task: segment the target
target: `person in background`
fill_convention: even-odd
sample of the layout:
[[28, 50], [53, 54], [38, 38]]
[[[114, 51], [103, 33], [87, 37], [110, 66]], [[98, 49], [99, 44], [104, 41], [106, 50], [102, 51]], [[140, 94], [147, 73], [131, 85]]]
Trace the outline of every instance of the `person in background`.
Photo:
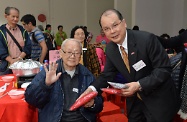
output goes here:
[[96, 46], [95, 44], [96, 50], [96, 52], [99, 60], [101, 71], [102, 73], [104, 71], [104, 67], [106, 62], [106, 56], [103, 48], [101, 44], [97, 44]]
[[74, 38], [79, 40], [81, 42], [83, 49], [83, 51], [81, 57], [80, 63], [86, 67], [87, 65], [87, 61], [86, 57], [87, 57], [86, 53], [87, 51], [87, 43], [85, 43], [86, 39], [87, 36], [89, 36], [85, 34], [88, 34], [84, 26], [76, 26], [74, 27], [73, 27], [70, 34], [70, 38]]
[[90, 32], [89, 31], [86, 41], [87, 41], [87, 45], [90, 44], [93, 38], [93, 34]]
[[[176, 46], [174, 46], [173, 50], [174, 48], [177, 54], [181, 52], [183, 52], [184, 46], [185, 45], [180, 45], [180, 47], [178, 43]], [[179, 35], [183, 33], [183, 32], [186, 30], [182, 28], [182, 30], [181, 28], [178, 32]]]
[[132, 29], [133, 30], [139, 30], [139, 26], [135, 25]]
[[[187, 81], [187, 50], [186, 52], [187, 48], [187, 30], [184, 31], [180, 34], [176, 36], [172, 37], [168, 39], [165, 39], [158, 37], [159, 40], [164, 47], [165, 48], [172, 48], [181, 47], [180, 50], [182, 50], [182, 56], [180, 60], [181, 60], [179, 76], [179, 81], [177, 87], [179, 88], [178, 90], [180, 94], [180, 109], [178, 113], [181, 117], [181, 118], [186, 119], [187, 119], [187, 85], [186, 87]], [[181, 53], [176, 53], [179, 54]]]
[[60, 49], [61, 47], [62, 42], [67, 38], [67, 34], [63, 31], [63, 26], [61, 25], [58, 26], [58, 31], [55, 36], [55, 40], [57, 47], [57, 49]]
[[44, 31], [48, 33], [51, 33], [51, 29], [52, 29], [50, 24], [47, 24]]
[[85, 48], [87, 48], [87, 43], [85, 43], [88, 36], [87, 33], [88, 35], [88, 33], [84, 26], [76, 26], [74, 27], [73, 27], [70, 34], [70, 38], [75, 38], [79, 40], [80, 40], [81, 44], [82, 42], [82, 47]]
[[31, 83], [27, 88], [25, 94], [25, 100], [30, 104], [38, 108], [39, 108], [39, 122], [96, 122], [96, 115], [102, 110], [103, 106], [103, 101], [100, 93], [98, 96], [83, 106], [74, 111], [69, 111], [70, 108], [74, 103], [81, 93], [83, 93], [86, 88], [94, 81], [94, 77], [89, 70], [79, 63], [81, 55], [82, 49], [82, 44], [76, 39], [67, 39], [63, 41], [60, 51], [61, 59], [55, 63], [51, 63], [48, 69], [45, 65], [44, 68], [46, 70], [42, 70], [39, 74], [37, 74]]
[[179, 30], [178, 33], [179, 35], [183, 33], [185, 30], [184, 28], [183, 28]]
[[92, 84], [80, 97], [90, 92], [95, 90], [99, 91], [101, 88], [105, 88], [110, 85], [106, 81], [111, 81], [116, 82], [113, 80], [118, 72], [127, 79], [126, 88], [121, 89], [121, 95], [126, 97], [127, 111], [128, 122], [172, 122], [173, 118], [177, 112], [179, 107], [178, 104], [178, 99], [174, 83], [171, 78], [171, 71], [172, 71], [169, 59], [167, 54], [163, 47], [155, 35], [147, 32], [142, 31], [138, 31], [127, 29], [127, 25], [122, 15], [118, 10], [114, 9], [108, 9], [102, 13], [100, 18], [99, 23], [104, 32], [106, 36], [111, 42], [107, 44], [106, 51], [106, 62], [104, 70], [102, 73]]
[[91, 37], [89, 35], [93, 33], [89, 32], [87, 26], [83, 26], [83, 27], [86, 31], [86, 34], [84, 34], [88, 36], [85, 37], [84, 44], [87, 45], [88, 45], [89, 41], [88, 39]]
[[105, 60], [106, 62], [106, 57], [103, 49], [104, 49], [102, 45], [100, 43], [96, 44], [90, 44], [91, 40], [92, 42], [93, 34], [90, 32], [87, 38], [87, 42], [88, 46], [91, 45], [93, 45], [95, 47], [96, 53], [97, 54], [100, 66], [101, 72], [104, 70]]
[[44, 29], [43, 25], [38, 25], [38, 27], [43, 33]]
[[45, 33], [49, 33], [52, 37], [53, 39], [54, 37], [54, 33], [52, 32], [52, 28], [50, 24], [47, 24], [45, 29], [44, 32]]
[[80, 41], [82, 45], [83, 49], [83, 51], [81, 57], [80, 63], [82, 64], [90, 70], [88, 71], [91, 71], [96, 77], [101, 73], [99, 61], [96, 53], [95, 46], [91, 44], [85, 43], [86, 37], [88, 37], [87, 32], [83, 26], [77, 26], [73, 27], [71, 31], [70, 38], [74, 38]]
[[[44, 59], [44, 60], [48, 60], [49, 62], [49, 51], [52, 50], [56, 50], [57, 49], [56, 44], [56, 42], [54, 40], [53, 35], [51, 35], [50, 31], [44, 31], [44, 29], [42, 25], [38, 25], [38, 27], [43, 33], [47, 47], [48, 51], [47, 49], [47, 53]], [[45, 61], [44, 62], [45, 64]]]
[[[175, 50], [171, 48], [166, 48], [168, 49], [165, 49], [170, 59], [173, 55], [174, 57], [176, 54]], [[165, 33], [160, 36], [160, 37], [165, 39], [169, 39], [171, 37], [167, 34]]]
[[96, 43], [106, 44], [110, 42], [110, 41], [106, 36], [102, 29], [100, 29], [100, 36], [99, 34], [96, 38], [96, 42], [95, 40]]
[[89, 33], [92, 33], [90, 32], [89, 32], [87, 26], [83, 26], [83, 27], [86, 31], [86, 34], [84, 35], [88, 35], [86, 37], [87, 40]]
[[28, 14], [24, 15], [21, 19], [21, 23], [22, 21], [23, 26], [29, 33], [30, 39], [32, 40], [32, 44], [31, 59], [38, 61], [43, 64], [44, 59], [47, 53], [47, 49], [48, 51], [46, 44], [44, 36], [41, 30], [36, 27], [36, 20], [34, 16], [30, 14]]
[[[5, 17], [7, 21], [7, 23], [2, 25], [0, 28], [0, 62], [6, 61], [10, 64], [12, 64], [17, 61], [21, 60], [27, 56], [25, 55], [30, 55], [31, 53], [31, 41], [26, 31], [22, 26], [17, 24], [19, 20], [19, 11], [17, 8], [13, 7], [6, 7], [5, 10]], [[22, 52], [19, 48], [15, 43], [11, 37], [7, 32], [8, 29], [10, 32], [14, 37], [22, 48]], [[12, 71], [6, 67], [5, 69], [0, 71], [0, 75], [2, 75], [12, 73]]]

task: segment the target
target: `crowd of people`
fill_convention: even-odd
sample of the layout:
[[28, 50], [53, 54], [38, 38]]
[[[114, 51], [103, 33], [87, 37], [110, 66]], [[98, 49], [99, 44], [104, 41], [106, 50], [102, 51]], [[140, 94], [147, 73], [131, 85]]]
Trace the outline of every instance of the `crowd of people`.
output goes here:
[[[176, 114], [180, 114], [183, 119], [187, 119], [187, 77], [187, 48], [185, 44], [187, 40], [187, 30], [180, 30], [179, 36], [171, 37], [166, 33], [160, 36], [147, 32], [139, 30], [137, 25], [132, 29], [128, 29], [125, 19], [119, 11], [115, 9], [108, 9], [102, 13], [99, 20], [99, 24], [101, 28], [100, 33], [96, 38], [96, 42], [92, 43], [93, 34], [87, 30], [87, 26], [74, 26], [71, 30], [69, 39], [61, 24], [57, 27], [58, 31], [55, 35], [51, 32], [52, 28], [50, 24], [47, 24], [45, 30], [41, 25], [37, 26], [36, 20], [34, 16], [30, 14], [25, 14], [19, 21], [19, 10], [14, 7], [6, 7], [5, 12], [6, 24], [1, 25], [0, 30], [0, 75], [13, 73], [7, 66], [17, 61], [27, 58], [38, 61], [43, 64], [49, 52], [49, 48], [45, 38], [50, 37], [54, 50], [59, 50], [61, 59], [44, 66], [44, 69], [37, 74], [27, 88], [25, 94], [25, 101], [39, 109], [39, 122], [96, 122], [98, 113], [102, 111], [103, 107], [103, 102], [101, 88], [106, 88], [110, 85], [106, 82], [115, 82], [115, 78], [119, 74], [126, 79], [126, 87], [121, 89], [121, 96], [126, 98], [128, 122], [172, 122]], [[98, 95], [83, 106], [71, 112], [69, 109], [74, 102], [92, 91], [97, 91]], [[178, 66], [178, 74], [177, 81], [172, 75], [173, 69], [178, 63], [171, 65], [176, 55], [180, 62]], [[17, 24], [20, 20], [22, 25]]]

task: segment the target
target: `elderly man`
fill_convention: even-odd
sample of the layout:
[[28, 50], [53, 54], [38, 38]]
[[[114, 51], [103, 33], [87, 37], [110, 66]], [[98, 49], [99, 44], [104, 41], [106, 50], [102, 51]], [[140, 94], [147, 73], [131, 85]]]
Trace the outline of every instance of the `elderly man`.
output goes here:
[[55, 63], [51, 63], [48, 69], [45, 65], [44, 68], [46, 70], [43, 70], [35, 77], [30, 85], [26, 88], [25, 98], [28, 103], [39, 108], [39, 122], [96, 122], [96, 114], [101, 111], [103, 107], [103, 103], [101, 95], [99, 95], [94, 99], [89, 102], [83, 107], [81, 107], [75, 111], [69, 111], [69, 109], [80, 95], [80, 94], [84, 92], [90, 84], [94, 81], [94, 77], [89, 70], [79, 63], [81, 55], [82, 49], [82, 45], [78, 40], [74, 39], [66, 39], [61, 46], [60, 54], [62, 58]]
[[13, 63], [26, 57], [26, 55], [30, 55], [31, 53], [31, 41], [26, 31], [22, 26], [18, 25], [19, 19], [19, 15], [20, 13], [18, 9], [14, 7], [6, 7], [4, 12], [6, 20], [7, 20], [6, 24], [1, 25], [0, 30], [0, 75], [3, 75], [12, 73], [12, 71], [8, 68], [8, 64], [13, 64]]

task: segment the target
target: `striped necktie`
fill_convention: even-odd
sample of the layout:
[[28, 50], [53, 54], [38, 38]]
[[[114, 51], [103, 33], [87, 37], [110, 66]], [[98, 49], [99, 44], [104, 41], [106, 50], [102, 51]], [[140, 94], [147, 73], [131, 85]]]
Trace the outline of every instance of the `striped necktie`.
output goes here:
[[127, 52], [126, 54], [125, 50], [123, 46], [120, 46], [120, 47], [122, 54], [123, 60], [129, 72], [130, 72], [130, 69], [128, 57]]
[[[120, 47], [122, 54], [123, 60], [130, 74], [130, 69], [128, 57], [127, 52], [126, 54], [125, 50], [123, 46], [120, 46]], [[139, 94], [140, 93], [137, 93], [137, 97], [141, 100], [142, 100]]]

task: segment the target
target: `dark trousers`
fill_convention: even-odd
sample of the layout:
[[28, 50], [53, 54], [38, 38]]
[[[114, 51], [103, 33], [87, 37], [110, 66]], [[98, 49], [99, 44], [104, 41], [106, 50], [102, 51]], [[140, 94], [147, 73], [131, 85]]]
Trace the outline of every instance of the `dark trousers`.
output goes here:
[[128, 122], [157, 122], [152, 116], [150, 112], [148, 110], [144, 103], [139, 99], [137, 98], [134, 103], [129, 114], [128, 115]]

